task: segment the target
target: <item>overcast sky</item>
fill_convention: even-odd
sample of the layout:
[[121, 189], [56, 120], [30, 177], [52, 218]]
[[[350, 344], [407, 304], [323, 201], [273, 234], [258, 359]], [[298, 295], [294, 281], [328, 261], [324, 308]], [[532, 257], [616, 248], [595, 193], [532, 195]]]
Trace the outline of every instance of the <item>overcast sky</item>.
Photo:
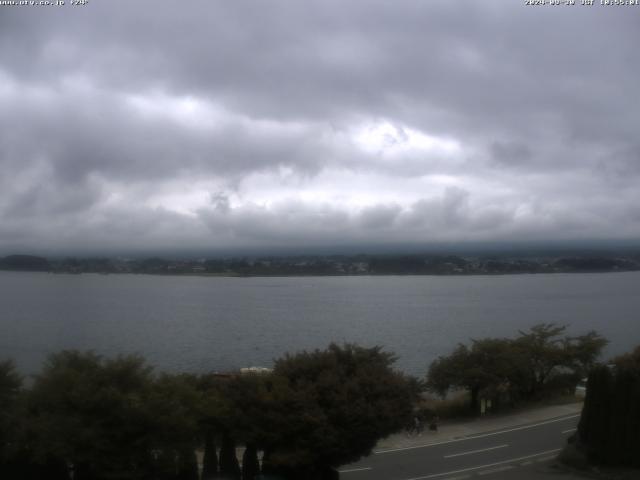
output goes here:
[[348, 0], [158, 1], [89, 0], [87, 6], [70, 6], [0, 6], [0, 251], [181, 249], [256, 248], [485, 241], [640, 240], [640, 6], [525, 6], [523, 1]]

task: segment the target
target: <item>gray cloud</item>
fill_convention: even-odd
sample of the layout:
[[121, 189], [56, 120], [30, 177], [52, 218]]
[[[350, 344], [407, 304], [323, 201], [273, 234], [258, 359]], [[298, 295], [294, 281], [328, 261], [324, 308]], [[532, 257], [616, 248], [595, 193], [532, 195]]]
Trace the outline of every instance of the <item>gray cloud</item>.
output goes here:
[[434, 241], [640, 237], [639, 199], [640, 153], [637, 137], [638, 95], [634, 94], [640, 73], [638, 9], [601, 7], [531, 8], [506, 2], [318, 1], [226, 2], [192, 1], [188, 6], [115, 0], [74, 8], [0, 7], [0, 247], [128, 247], [205, 247]]

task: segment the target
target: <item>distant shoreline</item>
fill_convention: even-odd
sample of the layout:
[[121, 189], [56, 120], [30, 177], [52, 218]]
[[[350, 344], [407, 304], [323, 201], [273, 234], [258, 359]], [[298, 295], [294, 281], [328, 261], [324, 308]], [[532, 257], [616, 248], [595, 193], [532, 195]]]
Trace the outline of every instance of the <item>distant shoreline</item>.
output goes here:
[[486, 256], [435, 255], [346, 255], [233, 258], [169, 259], [156, 257], [138, 259], [116, 258], [77, 258], [51, 259], [30, 255], [11, 255], [0, 259], [0, 270], [19, 271], [36, 271], [71, 274], [93, 273], [100, 274], [140, 274], [186, 276], [231, 277], [312, 277], [406, 275], [453, 276], [558, 273], [600, 273], [630, 271], [640, 271], [640, 253], [626, 255], [611, 253], [602, 255], [542, 256], [509, 256], [505, 254]]
[[521, 272], [491, 272], [459, 273], [363, 273], [359, 274], [345, 273], [311, 274], [254, 274], [222, 273], [173, 273], [129, 272], [67, 272], [0, 269], [0, 272], [27, 273], [39, 273], [66, 276], [91, 275], [98, 276], [144, 276], [167, 277], [193, 277], [216, 278], [312, 278], [335, 277], [448, 277], [509, 276], [571, 274], [596, 274], [619, 273], [629, 273], [640, 272], [640, 269], [628, 270], [610, 270], [606, 271], [600, 270], [586, 271], [543, 271]]

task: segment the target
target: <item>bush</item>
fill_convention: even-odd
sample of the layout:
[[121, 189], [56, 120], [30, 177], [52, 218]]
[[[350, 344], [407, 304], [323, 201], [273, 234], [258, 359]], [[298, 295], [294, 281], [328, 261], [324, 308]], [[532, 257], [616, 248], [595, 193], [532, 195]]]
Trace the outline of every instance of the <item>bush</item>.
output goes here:
[[438, 416], [442, 418], [463, 418], [475, 415], [475, 413], [469, 409], [469, 392], [454, 392], [443, 399], [439, 398], [425, 398], [420, 402], [418, 407], [417, 416], [423, 420], [429, 420], [434, 416]]

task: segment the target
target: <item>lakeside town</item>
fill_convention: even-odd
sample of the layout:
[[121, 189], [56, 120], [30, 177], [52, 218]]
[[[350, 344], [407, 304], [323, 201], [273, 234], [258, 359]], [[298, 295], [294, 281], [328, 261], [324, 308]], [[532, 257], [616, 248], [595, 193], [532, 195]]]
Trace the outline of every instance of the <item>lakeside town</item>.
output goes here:
[[328, 276], [351, 275], [491, 275], [495, 274], [616, 272], [640, 270], [640, 253], [602, 254], [597, 255], [579, 254], [527, 256], [488, 255], [476, 256], [419, 254], [407, 255], [318, 255], [177, 259], [156, 257], [148, 258], [115, 258], [99, 257], [83, 258], [71, 257], [50, 259], [31, 255], [10, 255], [0, 259], [0, 270], [27, 271], [37, 271], [72, 274], [92, 273], [105, 274], [205, 275], [218, 276]]

